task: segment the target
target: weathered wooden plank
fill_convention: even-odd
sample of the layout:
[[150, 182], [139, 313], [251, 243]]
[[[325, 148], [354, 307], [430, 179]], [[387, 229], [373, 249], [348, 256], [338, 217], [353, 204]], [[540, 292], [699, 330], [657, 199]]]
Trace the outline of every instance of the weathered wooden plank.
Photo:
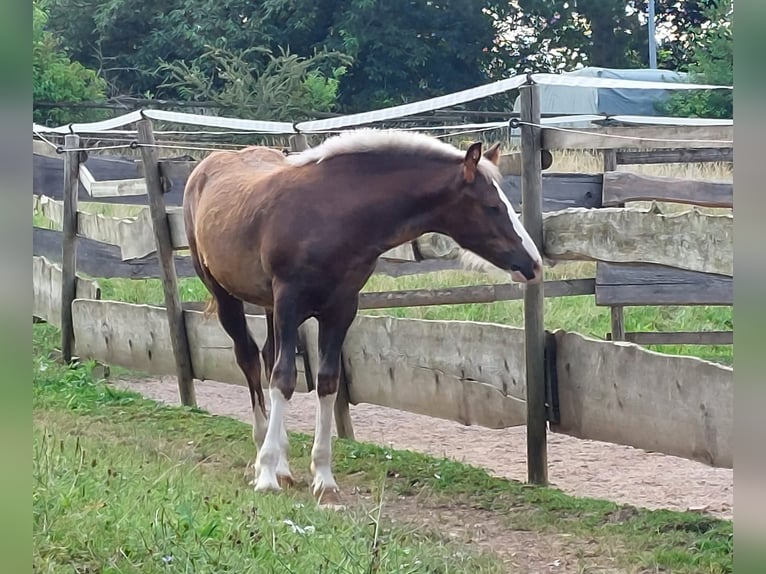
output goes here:
[[[424, 289], [383, 292], [365, 292], [359, 294], [359, 309], [374, 309], [442, 305], [486, 303], [501, 301], [519, 300], [524, 298], [525, 289], [522, 285], [514, 283], [483, 285], [436, 289]], [[571, 279], [545, 282], [545, 297], [557, 297], [594, 294], [595, 288], [595, 279]]]
[[652, 263], [684, 269], [733, 276], [733, 216], [729, 214], [716, 215], [704, 214], [695, 208], [685, 212], [662, 214], [658, 209], [608, 208], [589, 210], [579, 208], [545, 214], [544, 251], [548, 258], [556, 260], [594, 260], [617, 263]]
[[[624, 340], [641, 345], [733, 345], [733, 331], [705, 331], [703, 332], [628, 332], [624, 333]], [[613, 339], [610, 334], [607, 334], [607, 340]]]
[[[61, 300], [62, 270], [60, 266], [41, 256], [33, 256], [33, 316], [57, 327], [61, 328], [61, 313], [62, 307]], [[75, 298], [100, 299], [100, 289], [97, 282], [78, 275], [76, 279]]]
[[[693, 270], [728, 275], [732, 273], [733, 217], [727, 214], [717, 216], [693, 211], [664, 215], [656, 210], [605, 208], [600, 210], [570, 209], [544, 214], [545, 255], [552, 259], [595, 260], [617, 262], [632, 262], [655, 263]], [[80, 212], [78, 229], [82, 236], [112, 244], [120, 244], [122, 256], [132, 259], [144, 257], [154, 252], [153, 242], [143, 214], [136, 218], [117, 219]], [[457, 246], [451, 239], [435, 234], [425, 234], [417, 239], [419, 253], [426, 258], [453, 259], [457, 254]], [[411, 262], [411, 266], [380, 262], [379, 272], [395, 276], [460, 267], [452, 263]], [[180, 208], [167, 208], [174, 250], [187, 248]], [[62, 202], [43, 197], [38, 200], [37, 209], [60, 226]]]
[[[601, 207], [602, 174], [556, 173], [542, 175], [543, 212], [551, 212], [573, 207], [597, 208]], [[521, 176], [508, 176], [503, 179], [503, 189], [517, 211], [521, 211], [523, 203], [521, 187]]]
[[143, 163], [154, 239], [160, 264], [161, 278], [173, 352], [175, 360], [180, 398], [183, 405], [196, 406], [191, 358], [183, 311], [181, 306], [173, 257], [173, 247], [170, 228], [164, 199], [160, 172], [157, 164], [158, 158], [151, 120], [143, 119], [136, 122], [137, 140], [141, 146], [141, 152]]
[[[77, 355], [85, 359], [93, 358], [110, 365], [118, 365], [132, 370], [154, 375], [176, 375], [176, 370], [166, 313], [163, 307], [131, 304], [113, 301], [91, 301], [77, 298], [73, 305]], [[215, 316], [205, 317], [202, 312], [186, 311], [184, 315], [187, 323], [192, 362], [195, 378], [247, 386], [246, 379], [237, 365], [231, 340], [222, 328]], [[247, 316], [248, 327], [256, 343], [262, 346], [266, 336], [265, 317]], [[302, 362], [296, 361], [299, 375], [297, 390], [305, 393], [306, 385]], [[250, 404], [246, 390], [243, 394], [243, 403]], [[266, 380], [263, 372], [262, 381]]]
[[[246, 380], [236, 362], [232, 340], [220, 325], [216, 315], [205, 317], [203, 313], [198, 311], [184, 311], [187, 330], [195, 377], [201, 380], [211, 380], [247, 386]], [[248, 315], [246, 319], [250, 333], [257, 345], [262, 349], [267, 337], [267, 328], [265, 315]], [[303, 362], [300, 358], [296, 358], [296, 368], [298, 369], [297, 392], [307, 392], [307, 384]], [[261, 383], [264, 388], [268, 388], [265, 370], [262, 364]], [[249, 402], [249, 398], [244, 399]]]
[[[524, 289], [520, 284], [505, 284], [472, 286], [438, 289], [407, 290], [384, 292], [364, 292], [359, 294], [359, 309], [363, 310], [408, 307], [436, 305], [482, 303], [523, 299]], [[546, 282], [545, 297], [558, 297], [594, 294], [595, 279], [572, 279]], [[205, 302], [185, 302], [183, 306], [185, 310], [203, 310]], [[263, 314], [263, 308], [245, 302], [245, 312], [252, 314]]]
[[641, 151], [617, 151], [616, 155], [617, 163], [622, 165], [637, 164], [693, 163], [694, 162], [733, 162], [733, 147], [723, 148], [676, 149]]
[[95, 198], [104, 197], [114, 197], [137, 196], [146, 194], [146, 185], [144, 179], [127, 179], [125, 180], [114, 180], [96, 181], [92, 182], [90, 190], [90, 195]]
[[596, 267], [595, 295], [596, 305], [602, 306], [619, 305], [630, 306], [653, 305], [733, 305], [733, 278], [729, 276], [696, 272], [659, 265], [637, 264], [618, 264], [599, 262]]
[[[160, 277], [159, 264], [155, 254], [140, 258], [123, 261], [119, 247], [80, 237], [78, 241], [77, 269], [84, 274], [93, 277], [143, 279]], [[453, 260], [396, 261], [380, 258], [374, 273], [395, 277], [462, 269], [460, 264]], [[62, 231], [33, 227], [33, 254], [45, 256], [52, 261], [60, 262], [61, 257]], [[177, 277], [197, 277], [189, 256], [175, 254], [174, 259]]]
[[[136, 217], [121, 218], [111, 217], [79, 210], [77, 218], [77, 232], [78, 236], [120, 247], [121, 257], [126, 260], [145, 256], [155, 251], [154, 241], [151, 232], [151, 218], [148, 210], [144, 210]], [[56, 228], [62, 228], [64, 219], [63, 214], [63, 202], [44, 196], [35, 196], [34, 210], [38, 212], [51, 221]]]
[[524, 349], [524, 330], [506, 326], [453, 321], [428, 321], [379, 317], [358, 316], [349, 330], [343, 349], [344, 368], [348, 379], [349, 397], [352, 404], [370, 403], [488, 428], [504, 428], [524, 424], [526, 419]]
[[666, 177], [648, 176], [627, 172], [612, 171], [604, 173], [603, 182], [602, 202], [603, 206], [616, 206], [631, 201], [655, 201], [672, 202], [719, 208], [733, 207], [733, 184], [729, 183]]
[[549, 150], [560, 149], [655, 149], [678, 148], [731, 148], [733, 144], [733, 126], [648, 126], [644, 127], [614, 127], [579, 129], [575, 131], [542, 127], [542, 147]]
[[605, 441], [697, 460], [713, 466], [732, 468], [733, 455], [733, 369], [697, 358], [667, 355], [653, 352], [627, 342], [606, 342], [588, 338], [575, 333], [555, 332], [557, 343], [557, 371], [559, 387], [560, 424], [550, 426], [553, 431], [581, 438]]

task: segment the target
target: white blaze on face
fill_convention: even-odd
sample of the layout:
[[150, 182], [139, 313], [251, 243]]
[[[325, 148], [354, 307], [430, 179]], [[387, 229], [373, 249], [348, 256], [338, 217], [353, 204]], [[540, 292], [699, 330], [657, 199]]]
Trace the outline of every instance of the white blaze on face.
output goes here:
[[542, 258], [535, 244], [522, 224], [511, 203], [497, 182], [492, 181], [499, 195], [507, 210], [509, 218], [516, 233], [522, 240], [522, 245], [525, 250], [532, 259], [537, 262], [540, 267], [542, 267]]

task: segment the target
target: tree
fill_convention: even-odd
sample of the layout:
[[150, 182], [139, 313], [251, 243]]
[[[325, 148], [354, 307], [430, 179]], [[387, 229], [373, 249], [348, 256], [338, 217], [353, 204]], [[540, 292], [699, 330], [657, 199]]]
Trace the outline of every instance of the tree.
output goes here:
[[[708, 22], [699, 27], [694, 36], [694, 60], [689, 67], [690, 80], [694, 82], [733, 86], [733, 0], [720, 0], [714, 5], [704, 10]], [[670, 98], [663, 110], [670, 115], [688, 117], [733, 118], [733, 93], [729, 90], [696, 90], [689, 93], [679, 93]]]
[[[339, 54], [320, 53], [306, 59], [284, 51], [275, 57], [267, 48], [255, 48], [239, 52], [212, 48], [189, 64], [185, 62], [162, 62], [160, 69], [170, 72], [170, 78], [158, 87], [175, 89], [183, 99], [212, 101], [238, 116], [281, 121], [308, 119], [312, 112], [332, 111], [336, 102], [339, 80], [346, 70], [341, 64], [333, 69], [332, 76], [326, 77], [317, 69], [320, 63], [334, 61], [342, 64], [348, 60]], [[253, 63], [249, 56], [253, 51], [268, 56], [268, 61], [263, 67]]]
[[[498, 24], [503, 31], [501, 46], [509, 55], [517, 58], [519, 71], [567, 70], [583, 65], [616, 68], [647, 67], [648, 60], [647, 0], [515, 0], [500, 16]], [[717, 0], [655, 0], [656, 27], [672, 39], [662, 43], [658, 51], [658, 67], [684, 71], [695, 45], [695, 31], [708, 20], [705, 10]]]
[[[66, 52], [62, 50], [54, 35], [46, 29], [49, 19], [43, 0], [33, 0], [33, 103], [46, 102], [77, 102], [103, 99], [105, 84], [97, 75], [95, 71], [86, 68], [78, 62], [70, 60]], [[33, 109], [33, 118], [36, 123], [58, 125], [64, 123], [86, 120], [93, 118], [93, 113], [80, 110], [67, 110], [60, 108], [38, 108]]]

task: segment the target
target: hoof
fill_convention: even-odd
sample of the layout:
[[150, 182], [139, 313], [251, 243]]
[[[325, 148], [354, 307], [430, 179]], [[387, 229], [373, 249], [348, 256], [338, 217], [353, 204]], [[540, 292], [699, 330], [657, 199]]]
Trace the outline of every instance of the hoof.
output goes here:
[[281, 488], [291, 488], [295, 485], [295, 481], [291, 475], [277, 475], [277, 482]]
[[271, 492], [276, 493], [282, 490], [280, 486], [278, 481], [274, 475], [270, 478], [261, 473], [255, 482], [254, 490], [257, 492], [266, 493]]
[[339, 489], [335, 488], [331, 489], [322, 489], [314, 494], [317, 500], [318, 505], [320, 508], [334, 510], [338, 511], [346, 509], [346, 505], [343, 504]]

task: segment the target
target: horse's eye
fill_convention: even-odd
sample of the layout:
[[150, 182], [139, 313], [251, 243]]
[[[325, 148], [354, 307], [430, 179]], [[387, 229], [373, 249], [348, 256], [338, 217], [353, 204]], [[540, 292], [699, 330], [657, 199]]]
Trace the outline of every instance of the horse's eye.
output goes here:
[[491, 216], [496, 216], [500, 214], [500, 207], [496, 206], [486, 206], [485, 204], [484, 209], [487, 214]]

